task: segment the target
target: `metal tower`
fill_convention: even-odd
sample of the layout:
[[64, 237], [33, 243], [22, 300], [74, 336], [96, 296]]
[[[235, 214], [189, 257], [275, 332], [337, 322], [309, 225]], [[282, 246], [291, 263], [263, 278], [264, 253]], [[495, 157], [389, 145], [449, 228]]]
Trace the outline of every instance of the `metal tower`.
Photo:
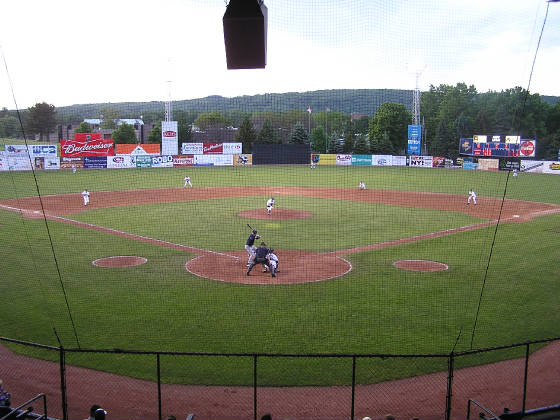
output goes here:
[[172, 110], [171, 91], [171, 81], [167, 81], [169, 88], [168, 100], [165, 103], [165, 121], [172, 121], [173, 116], [172, 114]]
[[413, 92], [413, 125], [421, 125], [420, 118], [420, 97], [419, 80], [421, 73], [421, 71], [416, 71], [416, 81], [415, 88]]

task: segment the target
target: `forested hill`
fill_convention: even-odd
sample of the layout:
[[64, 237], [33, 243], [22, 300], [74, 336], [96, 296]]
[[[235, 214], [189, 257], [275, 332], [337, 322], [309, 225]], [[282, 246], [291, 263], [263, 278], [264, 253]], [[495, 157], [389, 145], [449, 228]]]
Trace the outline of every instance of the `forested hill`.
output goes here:
[[[334, 89], [305, 92], [273, 93], [229, 98], [216, 95], [197, 99], [173, 101], [173, 109], [180, 110], [190, 110], [200, 112], [241, 110], [246, 112], [306, 110], [310, 107], [313, 113], [329, 110], [346, 114], [356, 113], [373, 115], [381, 104], [388, 102], [392, 102], [405, 105], [411, 111], [413, 90], [383, 89]], [[162, 101], [153, 101], [149, 102], [129, 102], [113, 103], [81, 104], [57, 108], [59, 115], [63, 116], [97, 117], [99, 109], [107, 106], [119, 109], [122, 113], [122, 117], [134, 118], [149, 112], [162, 112], [164, 106]], [[560, 98], [553, 96], [541, 96], [544, 101], [553, 104], [557, 103]]]
[[[250, 112], [270, 111], [307, 110], [309, 106], [314, 113], [328, 110], [347, 114], [357, 113], [373, 115], [381, 104], [388, 102], [403, 104], [411, 110], [412, 104], [412, 90], [382, 89], [340, 89], [338, 90], [324, 90], [305, 92], [273, 93], [248, 96], [241, 96], [229, 98], [216, 95], [202, 98], [187, 100], [173, 100], [173, 109], [192, 110], [201, 112], [239, 110]], [[108, 106], [117, 108], [131, 117], [136, 117], [145, 112], [163, 110], [163, 101], [154, 101], [150, 102], [131, 102], [88, 104], [80, 104], [57, 108], [58, 113], [64, 115], [96, 116], [99, 109]]]

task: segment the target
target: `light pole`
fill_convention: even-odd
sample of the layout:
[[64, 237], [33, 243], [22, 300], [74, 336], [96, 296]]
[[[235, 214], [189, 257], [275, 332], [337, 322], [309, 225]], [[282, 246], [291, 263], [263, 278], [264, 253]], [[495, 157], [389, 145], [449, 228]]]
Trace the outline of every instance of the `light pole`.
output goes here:
[[325, 132], [326, 130], [325, 147], [325, 153], [328, 153], [328, 143], [329, 139], [328, 130], [328, 117], [330, 110], [330, 109], [328, 106], [326, 109], [326, 127]]

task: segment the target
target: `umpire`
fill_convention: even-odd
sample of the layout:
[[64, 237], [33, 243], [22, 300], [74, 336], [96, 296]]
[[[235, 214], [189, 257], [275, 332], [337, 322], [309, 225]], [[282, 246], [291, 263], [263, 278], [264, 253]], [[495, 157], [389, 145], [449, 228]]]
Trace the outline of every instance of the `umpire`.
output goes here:
[[256, 250], [253, 262], [252, 262], [247, 271], [246, 275], [249, 276], [251, 271], [255, 265], [260, 264], [267, 266], [270, 270], [272, 277], [276, 277], [274, 269], [270, 266], [269, 261], [267, 257], [270, 251], [266, 247], [265, 242], [261, 242], [260, 247]]

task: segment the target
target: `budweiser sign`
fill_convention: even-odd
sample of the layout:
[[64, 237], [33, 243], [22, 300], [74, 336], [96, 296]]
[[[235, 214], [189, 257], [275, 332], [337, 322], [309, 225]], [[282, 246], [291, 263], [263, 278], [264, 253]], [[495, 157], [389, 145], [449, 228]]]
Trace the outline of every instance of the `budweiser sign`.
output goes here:
[[223, 143], [205, 143], [207, 142], [203, 143], [203, 154], [223, 154]]
[[100, 139], [98, 140], [85, 141], [75, 140], [61, 140], [61, 157], [71, 157], [94, 156], [114, 156], [114, 141], [110, 139]]

